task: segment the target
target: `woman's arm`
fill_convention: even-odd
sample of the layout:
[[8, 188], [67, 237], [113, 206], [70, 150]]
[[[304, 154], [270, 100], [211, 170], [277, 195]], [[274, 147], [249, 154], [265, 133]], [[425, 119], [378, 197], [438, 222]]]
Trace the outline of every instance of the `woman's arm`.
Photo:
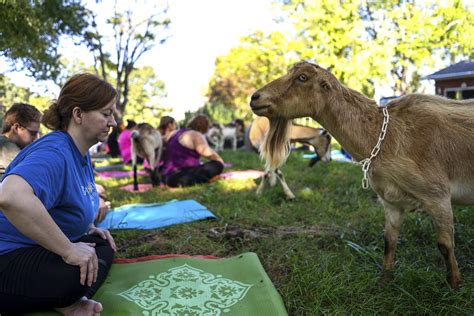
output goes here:
[[217, 161], [223, 164], [224, 164], [224, 162], [222, 158], [209, 146], [203, 134], [200, 133], [195, 131], [191, 131], [191, 136], [193, 143], [195, 151], [201, 155], [203, 157], [207, 158], [211, 160]]
[[80, 280], [81, 284], [87, 283], [90, 287], [97, 277], [98, 266], [97, 257], [95, 253], [94, 244], [82, 243], [72, 243], [64, 234], [56, 224], [51, 217], [40, 200], [36, 197], [30, 185], [21, 177], [13, 174], [6, 177], [0, 185], [0, 209], [11, 223], [22, 233], [29, 238], [33, 240], [43, 247], [61, 256], [66, 263], [80, 267]]

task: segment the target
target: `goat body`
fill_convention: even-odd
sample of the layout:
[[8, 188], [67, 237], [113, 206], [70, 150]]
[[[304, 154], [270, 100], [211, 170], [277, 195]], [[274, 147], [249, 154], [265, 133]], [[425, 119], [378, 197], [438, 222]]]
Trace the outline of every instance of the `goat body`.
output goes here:
[[158, 164], [161, 158], [163, 147], [162, 138], [160, 132], [147, 123], [142, 123], [137, 125], [137, 129], [133, 131], [131, 136], [132, 140], [131, 145], [131, 155], [134, 173], [134, 190], [138, 190], [137, 172], [137, 168], [136, 164], [138, 156], [146, 160], [150, 164], [150, 169], [148, 170], [153, 186], [159, 185], [159, 179]]
[[[390, 116], [387, 132], [379, 153], [372, 161], [368, 174], [369, 184], [379, 197], [385, 211], [385, 249], [383, 269], [386, 274], [393, 266], [397, 240], [405, 211], [422, 208], [432, 216], [437, 235], [437, 244], [445, 260], [450, 285], [454, 288], [458, 287], [461, 277], [454, 253], [454, 233], [452, 204], [474, 204], [474, 100], [458, 101], [430, 95], [411, 94], [389, 102], [386, 106]], [[358, 161], [368, 158], [378, 139], [383, 120], [382, 109], [372, 100], [340, 83], [330, 72], [314, 64], [301, 62], [294, 65], [288, 73], [263, 87], [253, 94], [250, 105], [255, 114], [267, 116], [270, 120], [269, 134], [262, 148], [269, 168], [273, 169], [282, 164], [286, 156], [285, 145], [288, 140], [289, 128], [288, 121], [294, 118], [310, 116], [317, 121]]]
[[237, 149], [238, 140], [243, 138], [243, 125], [236, 122], [224, 125], [217, 123], [213, 123], [206, 134], [207, 138], [209, 139], [213, 146], [216, 151], [222, 151], [224, 148], [224, 144], [227, 139], [231, 142], [231, 146], [233, 150]]

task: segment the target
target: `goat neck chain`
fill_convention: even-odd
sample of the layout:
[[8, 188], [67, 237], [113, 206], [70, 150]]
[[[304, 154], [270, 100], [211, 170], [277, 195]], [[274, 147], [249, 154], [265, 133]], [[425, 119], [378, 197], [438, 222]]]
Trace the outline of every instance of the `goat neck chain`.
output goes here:
[[362, 184], [362, 189], [369, 189], [368, 172], [373, 159], [377, 156], [380, 150], [383, 141], [386, 135], [387, 130], [389, 121], [389, 114], [386, 106], [382, 108], [384, 117], [380, 134], [377, 143], [372, 150], [369, 158], [364, 159], [357, 163], [362, 166], [363, 175]]

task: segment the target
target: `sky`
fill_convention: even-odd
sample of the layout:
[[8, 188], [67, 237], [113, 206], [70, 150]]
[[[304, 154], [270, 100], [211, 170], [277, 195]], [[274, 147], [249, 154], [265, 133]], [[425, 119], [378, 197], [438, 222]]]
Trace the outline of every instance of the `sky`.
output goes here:
[[[239, 43], [239, 37], [248, 35], [255, 29], [269, 30], [275, 27], [273, 20], [273, 12], [270, 0], [170, 0], [168, 15], [171, 19], [170, 32], [171, 37], [162, 45], [156, 45], [154, 49], [145, 53], [140, 59], [137, 66], [149, 65], [153, 67], [159, 79], [164, 80], [168, 96], [162, 101], [163, 105], [173, 109], [172, 116], [179, 120], [184, 116], [184, 111], [194, 111], [205, 103], [204, 93], [210, 78], [214, 71], [214, 64], [216, 57], [227, 53], [231, 48]], [[92, 60], [89, 53], [84, 48], [76, 47], [67, 41], [63, 44], [63, 53], [69, 60], [78, 57], [83, 59], [89, 56], [89, 60], [83, 60], [87, 63], [92, 64]], [[33, 91], [45, 93], [44, 83], [36, 83], [21, 73], [8, 74], [16, 85], [25, 86], [26, 82]], [[95, 0], [91, 0], [88, 4], [98, 15], [98, 19], [104, 19], [112, 14], [111, 1], [105, 0], [97, 4]], [[138, 14], [148, 14], [147, 10], [154, 0], [146, 1], [141, 0], [142, 4], [134, 6], [134, 10], [138, 10]], [[59, 94], [59, 87], [49, 83], [47, 87], [53, 96]], [[5, 71], [5, 64], [0, 62], [0, 72]], [[123, 1], [128, 4], [133, 1]]]

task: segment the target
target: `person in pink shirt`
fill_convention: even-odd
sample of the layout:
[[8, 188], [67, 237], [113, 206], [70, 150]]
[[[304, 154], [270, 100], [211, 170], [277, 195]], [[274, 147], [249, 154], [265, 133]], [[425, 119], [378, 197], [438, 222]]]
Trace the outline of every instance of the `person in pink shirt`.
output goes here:
[[137, 125], [135, 121], [131, 120], [127, 120], [127, 125], [125, 129], [121, 132], [118, 138], [118, 143], [121, 156], [124, 163], [129, 163], [131, 160], [131, 135], [134, 128]]

